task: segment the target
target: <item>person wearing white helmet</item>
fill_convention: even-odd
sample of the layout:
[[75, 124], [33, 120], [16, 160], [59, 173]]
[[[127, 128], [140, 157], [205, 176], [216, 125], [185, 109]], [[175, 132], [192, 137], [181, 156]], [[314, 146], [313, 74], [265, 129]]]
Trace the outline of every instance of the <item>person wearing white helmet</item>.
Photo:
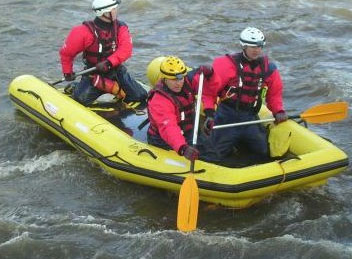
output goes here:
[[76, 78], [73, 69], [73, 63], [75, 58], [79, 53], [83, 53], [83, 60], [86, 68], [96, 67], [96, 71], [88, 75], [83, 75], [79, 83], [76, 83], [72, 94], [74, 99], [83, 104], [88, 105], [101, 95], [105, 93], [109, 93], [113, 94], [127, 102], [136, 101], [145, 101], [147, 94], [146, 90], [135, 80], [131, 77], [123, 63], [131, 57], [133, 45], [131, 36], [127, 25], [123, 22], [117, 19], [118, 8], [120, 4], [120, 0], [94, 0], [92, 3], [92, 10], [96, 13], [96, 18], [91, 21], [86, 21], [79, 25], [72, 28], [63, 45], [60, 49], [60, 56], [63, 73], [66, 81], [72, 81]]
[[120, 3], [120, 1], [116, 0], [94, 0], [92, 3], [92, 9], [96, 14], [96, 16], [101, 17], [103, 17], [109, 20], [111, 20], [114, 18], [112, 17], [113, 15], [115, 19], [117, 13], [116, 12], [114, 16], [111, 12], [114, 11], [116, 11], [116, 9]]
[[[264, 34], [259, 29], [252, 27], [247, 27], [240, 34], [239, 42], [242, 48], [241, 52], [233, 54], [228, 54], [215, 58], [213, 62], [213, 67], [214, 71], [221, 79], [221, 84], [214, 94], [207, 95], [203, 96], [207, 104], [212, 103], [204, 107], [206, 116], [203, 128], [206, 133], [211, 136], [212, 141], [216, 146], [217, 155], [219, 159], [224, 159], [233, 152], [234, 148], [238, 149], [240, 144], [245, 144], [247, 148], [251, 151], [251, 157], [257, 161], [267, 161], [269, 158], [269, 151], [266, 130], [259, 124], [255, 124], [244, 126], [212, 130], [214, 125], [229, 124], [256, 120], [264, 97], [267, 106], [276, 119], [275, 123], [280, 123], [287, 120], [287, 116], [284, 109], [282, 97], [283, 85], [279, 71], [274, 63], [270, 62], [268, 56], [262, 54], [266, 41]], [[220, 99], [215, 113], [215, 105]], [[207, 91], [204, 93], [211, 93], [213, 92]]]

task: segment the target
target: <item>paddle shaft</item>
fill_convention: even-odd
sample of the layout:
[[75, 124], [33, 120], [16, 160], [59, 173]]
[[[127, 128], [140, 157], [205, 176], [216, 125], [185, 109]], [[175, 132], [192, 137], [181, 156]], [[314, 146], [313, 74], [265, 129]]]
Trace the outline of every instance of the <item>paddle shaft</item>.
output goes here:
[[[327, 123], [339, 121], [347, 118], [348, 114], [348, 102], [332, 102], [334, 103], [329, 103], [316, 105], [308, 109], [302, 113], [297, 115], [288, 116], [288, 119], [295, 119], [300, 118], [304, 120], [309, 123]], [[236, 123], [229, 124], [219, 125], [214, 126], [213, 129], [217, 129], [230, 127], [234, 127], [238, 126], [255, 124], [275, 121], [274, 117], [267, 119], [251, 121]]]
[[268, 118], [270, 119], [257, 120], [253, 121], [249, 121], [237, 123], [228, 124], [220, 125], [216, 125], [212, 128], [215, 129], [219, 129], [223, 128], [234, 127], [248, 125], [257, 124], [267, 122], [271, 122], [276, 120], [273, 118]]
[[[205, 74], [201, 73], [199, 79], [199, 84], [197, 98], [196, 109], [194, 125], [194, 129], [193, 136], [192, 145], [195, 147], [197, 143], [198, 132], [198, 128], [200, 115], [201, 101], [202, 97], [203, 83], [204, 79], [204, 75]], [[194, 159], [191, 163], [190, 171], [193, 172], [194, 172], [194, 168], [195, 162]]]
[[[197, 183], [194, 177], [194, 169], [195, 161], [193, 160], [191, 161], [190, 170], [191, 174], [186, 177], [181, 187], [180, 191], [178, 207], [177, 220], [177, 227], [180, 231], [189, 232], [195, 230], [197, 225], [198, 210], [199, 202], [199, 192], [198, 188]], [[204, 75], [201, 72], [199, 79], [198, 95], [197, 96], [196, 110], [194, 124], [194, 128], [192, 145], [196, 147], [198, 134], [198, 128], [200, 113]]]
[[[82, 75], [87, 74], [91, 72], [94, 72], [96, 69], [96, 67], [91, 67], [91, 68], [75, 73], [74, 78], [75, 78]], [[62, 79], [55, 82], [51, 84], [53, 86], [62, 82], [66, 81], [65, 77], [64, 79], [63, 77]]]

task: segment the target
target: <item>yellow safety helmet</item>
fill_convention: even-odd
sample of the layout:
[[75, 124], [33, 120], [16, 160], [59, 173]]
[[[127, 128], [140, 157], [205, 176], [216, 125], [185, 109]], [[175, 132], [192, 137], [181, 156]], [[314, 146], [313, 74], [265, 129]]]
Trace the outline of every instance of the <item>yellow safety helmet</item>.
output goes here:
[[173, 79], [177, 79], [179, 80], [183, 78], [187, 73], [187, 68], [183, 61], [179, 58], [175, 56], [168, 56], [164, 58], [160, 65], [161, 78]]
[[160, 66], [162, 62], [166, 57], [165, 56], [161, 56], [154, 59], [148, 64], [147, 68], [146, 75], [152, 87], [154, 87], [161, 78], [160, 67]]
[[[160, 70], [161, 64], [167, 57], [165, 56], [162, 56], [155, 58], [148, 64], [146, 72], [146, 75], [148, 79], [151, 86], [154, 87], [163, 76], [163, 75]], [[192, 68], [188, 67], [186, 67], [187, 71], [188, 72], [192, 70]]]

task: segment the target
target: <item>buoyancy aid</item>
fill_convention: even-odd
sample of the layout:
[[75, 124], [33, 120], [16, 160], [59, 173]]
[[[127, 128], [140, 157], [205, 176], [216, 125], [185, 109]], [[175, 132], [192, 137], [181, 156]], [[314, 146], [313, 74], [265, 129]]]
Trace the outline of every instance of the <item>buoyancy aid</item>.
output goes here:
[[[99, 62], [103, 61], [115, 52], [117, 48], [116, 39], [117, 41], [117, 36], [120, 25], [119, 21], [114, 21], [113, 25], [109, 26], [109, 24], [103, 22], [98, 19], [92, 21], [86, 21], [82, 23], [89, 28], [91, 32], [94, 36], [94, 41], [83, 53], [83, 58], [85, 63], [88, 67], [92, 67]], [[124, 91], [117, 81], [115, 77], [111, 78], [97, 74], [95, 74], [90, 76], [92, 80], [92, 84], [97, 88], [107, 93], [115, 94], [119, 99], [124, 99], [126, 95]], [[101, 27], [106, 27], [105, 29]]]
[[[168, 87], [163, 83], [157, 84], [155, 88], [149, 92], [148, 99], [149, 101], [153, 97], [155, 93], [158, 93], [170, 100], [175, 106], [177, 111], [176, 113], [178, 124], [181, 129], [183, 136], [187, 132], [193, 129], [194, 110], [195, 94], [191, 87], [187, 77], [185, 77], [185, 82], [182, 89], [181, 93], [175, 93], [168, 89]], [[148, 130], [148, 134], [155, 135], [160, 135], [156, 126], [156, 123], [152, 117], [149, 112], [150, 126]]]
[[93, 21], [86, 21], [82, 23], [88, 27], [94, 36], [94, 41], [83, 53], [83, 58], [85, 62], [88, 67], [93, 66], [99, 62], [103, 61], [109, 56], [115, 52], [117, 48], [117, 39], [118, 31], [120, 26], [120, 22], [115, 20], [112, 26], [106, 26], [105, 30], [96, 24], [102, 23], [104, 22], [98, 21], [97, 19]]
[[266, 88], [264, 83], [265, 79], [271, 75], [272, 71], [269, 70], [269, 61], [267, 56], [263, 56], [256, 61], [255, 62], [254, 66], [248, 62], [243, 62], [244, 57], [242, 53], [239, 53], [231, 55], [229, 54], [226, 55], [231, 61], [237, 69], [237, 78], [232, 78], [220, 93], [220, 97], [223, 103], [233, 107], [238, 110], [252, 110], [257, 113], [261, 107], [262, 101], [262, 97], [261, 99], [262, 91]]

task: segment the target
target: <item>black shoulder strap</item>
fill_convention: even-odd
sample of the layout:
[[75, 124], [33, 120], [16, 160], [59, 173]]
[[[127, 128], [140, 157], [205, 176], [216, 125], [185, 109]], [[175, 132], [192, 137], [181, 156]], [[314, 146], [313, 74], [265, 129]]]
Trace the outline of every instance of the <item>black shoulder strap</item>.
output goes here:
[[261, 70], [261, 76], [260, 76], [264, 82], [264, 78], [266, 73], [265, 68], [264, 57], [260, 57], [259, 59], [259, 63]]
[[[98, 40], [98, 44], [101, 45], [103, 44], [97, 31], [96, 28], [94, 21], [84, 21], [83, 24], [88, 27], [92, 34], [93, 34], [94, 38], [94, 40], [90, 46], [88, 46], [88, 48], [94, 44], [96, 40], [97, 42]], [[89, 52], [89, 55], [96, 56], [98, 60], [98, 63], [101, 60], [102, 56], [102, 52], [95, 53], [87, 51], [86, 52], [87, 55]]]
[[82, 24], [89, 28], [92, 34], [96, 36], [97, 37], [98, 37], [95, 27], [94, 22], [92, 21], [84, 21]]
[[226, 56], [230, 58], [230, 59], [237, 69], [237, 72], [243, 83], [244, 80], [243, 75], [244, 77], [243, 72], [243, 70], [241, 66], [242, 66], [241, 63], [241, 53], [238, 53], [234, 54], [226, 54]]

